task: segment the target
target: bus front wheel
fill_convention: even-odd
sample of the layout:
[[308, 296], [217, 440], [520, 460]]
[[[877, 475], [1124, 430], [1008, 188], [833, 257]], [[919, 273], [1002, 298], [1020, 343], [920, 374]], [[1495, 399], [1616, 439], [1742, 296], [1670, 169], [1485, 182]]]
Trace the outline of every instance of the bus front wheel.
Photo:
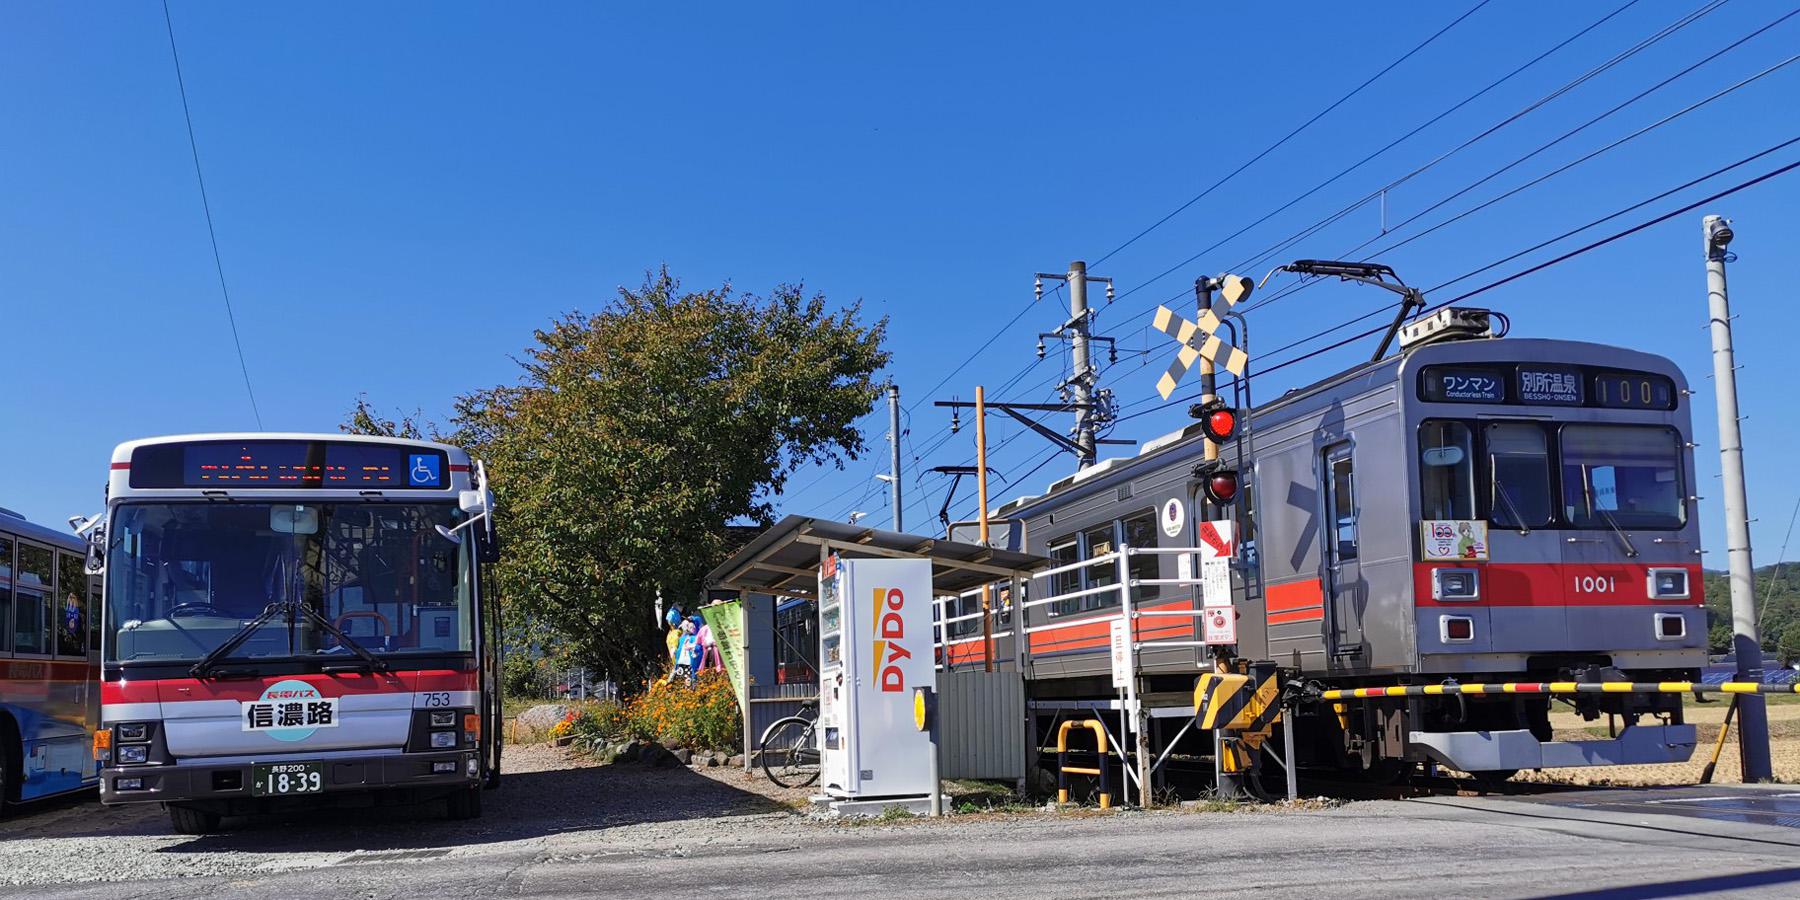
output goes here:
[[221, 822], [221, 815], [215, 813], [184, 806], [169, 806], [168, 810], [173, 828], [178, 833], [188, 835], [205, 835], [218, 830]]
[[447, 796], [447, 817], [452, 820], [469, 820], [479, 818], [482, 813], [481, 799], [482, 793], [480, 786], [456, 790]]

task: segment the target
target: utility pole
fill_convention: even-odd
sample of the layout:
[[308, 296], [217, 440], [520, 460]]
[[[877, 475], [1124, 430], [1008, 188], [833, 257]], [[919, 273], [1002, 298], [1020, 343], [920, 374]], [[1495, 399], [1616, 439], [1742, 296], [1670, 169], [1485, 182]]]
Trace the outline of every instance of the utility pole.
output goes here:
[[890, 489], [893, 512], [893, 531], [904, 532], [902, 515], [901, 444], [899, 390], [896, 384], [890, 381], [888, 388], [888, 397], [890, 416]]
[[[1728, 246], [1734, 236], [1727, 220], [1712, 214], [1702, 220], [1706, 255], [1708, 299], [1727, 536], [1728, 567], [1733, 623], [1733, 645], [1738, 681], [1761, 681], [1763, 673], [1754, 594], [1754, 579], [1742, 447], [1735, 378], [1735, 365], [1725, 267]], [[1738, 697], [1740, 757], [1744, 782], [1771, 781], [1772, 771], [1766, 710], [1762, 696], [1744, 693]]]
[[1088, 275], [1085, 262], [1078, 260], [1070, 263], [1066, 274], [1037, 273], [1036, 294], [1042, 297], [1042, 278], [1062, 279], [1068, 286], [1070, 299], [1070, 318], [1055, 332], [1040, 335], [1038, 355], [1044, 354], [1043, 339], [1052, 337], [1069, 340], [1071, 348], [1071, 373], [1062, 385], [1076, 415], [1074, 439], [1079, 468], [1091, 467], [1097, 460], [1098, 429], [1110, 419], [1110, 391], [1096, 391], [1097, 372], [1092, 363], [1092, 344], [1097, 341], [1107, 342], [1115, 359], [1116, 348], [1111, 339], [1092, 336], [1092, 314], [1088, 306], [1087, 287], [1089, 281], [1105, 282], [1109, 299], [1113, 296], [1112, 278]]
[[[985, 413], [986, 409], [984, 387], [977, 385], [975, 394], [978, 502], [978, 540], [982, 546], [989, 546], [989, 526], [987, 466], [987, 449], [985, 431]], [[993, 647], [990, 585], [984, 582], [981, 588], [981, 613], [984, 672], [993, 672]], [[1024, 632], [1022, 625], [1017, 631], [1023, 636]]]

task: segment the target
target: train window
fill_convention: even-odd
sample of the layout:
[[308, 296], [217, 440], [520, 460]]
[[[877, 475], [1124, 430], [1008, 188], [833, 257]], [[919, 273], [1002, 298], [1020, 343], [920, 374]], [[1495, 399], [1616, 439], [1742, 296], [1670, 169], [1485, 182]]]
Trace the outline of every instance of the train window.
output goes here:
[[[1124, 545], [1134, 548], [1148, 548], [1156, 546], [1157, 524], [1155, 510], [1148, 510], [1122, 520]], [[1131, 556], [1129, 562], [1130, 577], [1137, 579], [1159, 579], [1161, 554], [1145, 553]], [[1153, 599], [1160, 595], [1160, 585], [1140, 585], [1134, 595], [1137, 600]]]
[[12, 616], [13, 543], [10, 538], [0, 535], [0, 654], [11, 649], [11, 642], [7, 639]]
[[13, 650], [23, 653], [49, 653], [51, 649], [47, 614], [53, 581], [53, 554], [50, 549], [21, 543], [17, 549], [17, 563], [14, 576], [15, 596]]
[[86, 648], [88, 579], [84, 570], [84, 558], [68, 553], [57, 553], [58, 577], [53, 630], [55, 635], [55, 651], [58, 655], [85, 656]]
[[[1109, 522], [1082, 532], [1082, 540], [1086, 547], [1085, 559], [1090, 559], [1112, 553], [1116, 548], [1113, 523]], [[1118, 584], [1116, 561], [1108, 560], [1086, 567], [1086, 587], [1090, 589]], [[1080, 609], [1091, 610], [1113, 605], [1118, 600], [1115, 593], [1099, 592], [1081, 597]]]
[[1328, 511], [1331, 522], [1332, 560], [1336, 563], [1357, 559], [1359, 555], [1353, 465], [1352, 457], [1347, 449], [1341, 454], [1328, 457], [1329, 481]]
[[[1076, 562], [1080, 556], [1076, 538], [1071, 535], [1048, 545], [1048, 558], [1054, 563], [1053, 568]], [[1050, 576], [1049, 592], [1050, 596], [1060, 596], [1081, 590], [1080, 569], [1073, 569]], [[1047, 604], [1051, 615], [1061, 615], [1077, 611], [1079, 598], [1070, 598]]]
[[1485, 434], [1492, 488], [1489, 517], [1494, 524], [1506, 527], [1538, 527], [1548, 525], [1552, 520], [1552, 508], [1547, 440], [1544, 430], [1534, 423], [1496, 423], [1486, 424]]
[[1564, 514], [1570, 525], [1581, 527], [1679, 528], [1685, 523], [1685, 504], [1682, 499], [1680, 445], [1674, 430], [1652, 426], [1571, 424], [1562, 428], [1561, 439]]
[[1473, 435], [1465, 423], [1454, 421], [1427, 421], [1419, 427], [1421, 518], [1428, 520], [1468, 520], [1476, 518]]

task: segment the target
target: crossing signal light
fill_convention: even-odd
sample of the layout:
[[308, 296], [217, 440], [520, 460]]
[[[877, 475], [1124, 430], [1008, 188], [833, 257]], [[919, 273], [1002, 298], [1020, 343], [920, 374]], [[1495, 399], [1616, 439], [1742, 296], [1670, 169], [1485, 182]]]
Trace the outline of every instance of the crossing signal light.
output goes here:
[[1231, 470], [1218, 470], [1205, 475], [1203, 483], [1203, 492], [1209, 501], [1217, 505], [1229, 505], [1235, 501], [1239, 488], [1238, 473]]
[[1196, 404], [1190, 408], [1189, 412], [1192, 417], [1199, 420], [1203, 432], [1208, 440], [1218, 444], [1228, 443], [1235, 436], [1239, 419], [1238, 411], [1230, 407], [1221, 399], [1215, 399], [1203, 404]]

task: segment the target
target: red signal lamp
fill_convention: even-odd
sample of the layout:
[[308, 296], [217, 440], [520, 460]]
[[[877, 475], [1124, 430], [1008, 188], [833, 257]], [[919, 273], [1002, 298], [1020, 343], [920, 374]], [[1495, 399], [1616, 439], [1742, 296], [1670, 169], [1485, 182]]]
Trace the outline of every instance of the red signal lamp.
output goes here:
[[1239, 492], [1239, 481], [1237, 472], [1229, 470], [1218, 470], [1204, 476], [1203, 491], [1208, 500], [1217, 505], [1228, 505], [1234, 502]]
[[1234, 438], [1239, 422], [1239, 412], [1225, 403], [1222, 399], [1215, 399], [1203, 404], [1197, 404], [1189, 409], [1189, 414], [1200, 421], [1202, 431], [1207, 439], [1217, 444], [1227, 443]]

